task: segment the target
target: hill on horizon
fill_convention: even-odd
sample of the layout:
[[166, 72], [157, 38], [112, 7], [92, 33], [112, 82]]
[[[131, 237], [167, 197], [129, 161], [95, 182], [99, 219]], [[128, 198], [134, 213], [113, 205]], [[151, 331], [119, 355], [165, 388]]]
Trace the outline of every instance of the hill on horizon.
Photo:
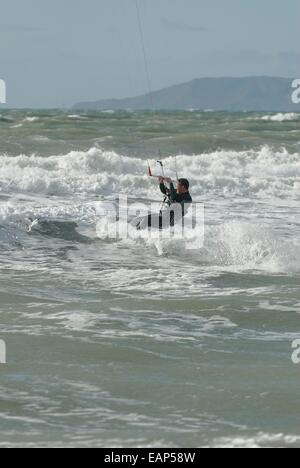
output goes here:
[[[292, 103], [292, 85], [293, 79], [274, 77], [265, 77], [226, 78], [202, 78], [193, 80], [182, 84], [176, 85], [157, 91], [151, 93], [151, 97], [157, 110], [176, 110], [187, 109], [237, 111], [283, 111], [300, 112], [300, 106]], [[81, 102], [74, 105], [73, 109], [84, 110], [145, 110], [150, 108], [150, 94], [145, 94], [140, 96], [122, 99], [109, 99], [92, 102]]]

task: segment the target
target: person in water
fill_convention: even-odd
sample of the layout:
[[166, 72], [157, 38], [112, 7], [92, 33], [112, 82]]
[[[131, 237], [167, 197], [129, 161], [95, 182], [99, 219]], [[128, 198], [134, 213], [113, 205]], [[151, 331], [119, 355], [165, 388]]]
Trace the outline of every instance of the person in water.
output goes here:
[[[168, 204], [168, 209], [160, 212], [159, 215], [150, 215], [139, 222], [136, 229], [140, 230], [152, 227], [162, 230], [171, 226], [172, 227], [187, 214], [189, 206], [192, 202], [192, 198], [189, 191], [190, 185], [189, 181], [183, 178], [178, 180], [176, 189], [171, 179], [160, 177], [159, 182], [161, 191], [165, 196], [164, 204]], [[170, 184], [170, 188], [166, 187], [166, 183]]]

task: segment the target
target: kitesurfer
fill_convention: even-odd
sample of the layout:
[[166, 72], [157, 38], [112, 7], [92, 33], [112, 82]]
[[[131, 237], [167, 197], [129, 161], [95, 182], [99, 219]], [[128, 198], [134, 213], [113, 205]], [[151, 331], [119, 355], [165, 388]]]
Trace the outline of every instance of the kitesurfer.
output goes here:
[[[171, 179], [163, 177], [159, 177], [159, 184], [161, 192], [165, 195], [164, 205], [167, 204], [167, 209], [162, 209], [158, 215], [154, 215], [152, 214], [144, 218], [140, 219], [137, 225], [137, 229], [141, 230], [149, 228], [154, 228], [162, 230], [171, 226], [172, 227], [187, 214], [189, 206], [192, 202], [192, 198], [189, 191], [190, 185], [189, 181], [183, 178], [178, 180], [176, 189]], [[169, 184], [170, 189], [165, 185]]]

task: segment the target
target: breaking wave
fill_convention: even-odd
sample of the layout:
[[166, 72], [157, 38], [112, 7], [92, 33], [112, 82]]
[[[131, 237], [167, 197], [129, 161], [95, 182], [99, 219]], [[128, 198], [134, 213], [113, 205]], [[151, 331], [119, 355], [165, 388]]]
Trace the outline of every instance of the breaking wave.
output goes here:
[[[21, 155], [17, 157], [13, 157], [5, 155], [1, 156], [2, 167], [0, 177], [0, 187], [2, 191], [9, 190], [46, 195], [62, 196], [80, 194], [88, 196], [95, 195], [107, 196], [121, 193], [136, 197], [157, 198], [156, 184], [146, 176], [146, 163], [143, 159], [126, 157], [116, 153], [93, 148], [86, 152], [76, 151], [63, 155], [47, 157]], [[300, 153], [290, 153], [284, 147], [280, 150], [274, 150], [266, 145], [259, 150], [243, 151], [221, 151], [193, 156], [179, 155], [177, 159], [179, 175], [190, 178], [194, 197], [205, 195], [228, 197], [235, 196], [262, 198], [284, 198], [299, 200], [300, 186]], [[171, 156], [165, 159], [166, 169], [169, 174], [174, 176], [175, 158]]]
[[104, 223], [102, 219], [96, 227], [98, 239], [106, 240], [123, 241], [129, 246], [144, 245], [155, 250], [159, 256], [172, 256], [172, 258], [184, 258], [191, 265], [198, 266], [208, 266], [212, 268], [237, 272], [252, 271], [270, 272], [273, 274], [300, 273], [300, 242], [296, 236], [288, 241], [275, 234], [272, 229], [263, 226], [257, 222], [252, 223], [235, 220], [230, 222], [221, 223], [217, 226], [205, 224], [204, 234], [201, 224], [195, 227], [187, 227], [183, 236], [173, 238], [169, 231], [137, 231], [132, 227], [120, 222], [116, 224], [108, 218]]
[[291, 121], [297, 121], [299, 118], [300, 114], [292, 113], [277, 113], [279, 114], [271, 115], [267, 115], [262, 117], [261, 120], [268, 121], [280, 122]]
[[210, 446], [210, 448], [250, 448], [254, 449], [261, 448], [299, 448], [300, 436], [298, 435], [272, 434], [266, 433], [259, 433], [250, 437], [242, 436], [238, 436], [230, 438], [225, 437], [214, 441]]
[[24, 122], [33, 123], [37, 122], [41, 119], [40, 118], [36, 116], [31, 116], [33, 117], [26, 117], [24, 120]]
[[[299, 227], [296, 222], [294, 206], [298, 206], [300, 183], [300, 159], [298, 153], [291, 154], [285, 149], [276, 152], [266, 146], [257, 151], [223, 151], [193, 156], [181, 155], [177, 156], [177, 165], [180, 175], [189, 177], [192, 184], [192, 193], [196, 201], [213, 200], [216, 217], [211, 213], [205, 224], [204, 245], [198, 246], [202, 235], [201, 227], [189, 233], [188, 240], [148, 238], [146, 233], [133, 233], [130, 239], [131, 246], [142, 245], [155, 249], [158, 255], [186, 256], [191, 264], [207, 265], [212, 268], [235, 271], [256, 270], [277, 273], [298, 273], [300, 269], [299, 244]], [[15, 240], [11, 235], [16, 226], [31, 235], [47, 236], [82, 242], [107, 238], [99, 230], [99, 219], [93, 201], [105, 200], [117, 204], [117, 194], [127, 194], [134, 200], [153, 199], [159, 201], [160, 196], [155, 181], [147, 176], [147, 163], [144, 159], [126, 157], [113, 152], [93, 148], [86, 152], [74, 151], [62, 156], [41, 157], [36, 155], [12, 157], [4, 154], [1, 158], [0, 188], [3, 198], [0, 209], [0, 222], [10, 229], [1, 231], [2, 243], [14, 245]], [[174, 176], [175, 158], [171, 156], [165, 159], [166, 171]], [[230, 213], [230, 222], [223, 212], [224, 202]], [[253, 220], [245, 219], [250, 207]], [[283, 225], [285, 230], [284, 238], [279, 233]], [[278, 211], [274, 214], [269, 212], [273, 206]], [[276, 220], [268, 221], [269, 216], [277, 216]], [[260, 212], [255, 207], [257, 202], [262, 207]], [[121, 237], [118, 242], [129, 241]], [[285, 210], [290, 204], [290, 211]]]

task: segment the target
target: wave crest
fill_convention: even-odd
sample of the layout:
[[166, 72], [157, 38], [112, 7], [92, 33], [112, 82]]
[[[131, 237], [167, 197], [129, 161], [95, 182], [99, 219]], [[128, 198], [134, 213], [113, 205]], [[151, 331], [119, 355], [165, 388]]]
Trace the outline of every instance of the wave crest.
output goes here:
[[[60, 196], [79, 194], [108, 196], [122, 193], [138, 198], [155, 198], [159, 197], [155, 182], [146, 176], [146, 160], [123, 156], [114, 152], [104, 151], [93, 147], [88, 152], [75, 151], [62, 155], [47, 157], [21, 155], [17, 157], [13, 157], [5, 155], [1, 156], [2, 166], [0, 177], [0, 187], [4, 190], [10, 190]], [[178, 169], [180, 176], [190, 178], [194, 197], [206, 195], [227, 197], [234, 196], [261, 198], [280, 198], [299, 199], [300, 187], [300, 153], [289, 153], [284, 147], [279, 151], [266, 146], [259, 150], [243, 151], [221, 151], [198, 155], [177, 155]], [[165, 159], [166, 171], [175, 177], [175, 158], [171, 156]]]

